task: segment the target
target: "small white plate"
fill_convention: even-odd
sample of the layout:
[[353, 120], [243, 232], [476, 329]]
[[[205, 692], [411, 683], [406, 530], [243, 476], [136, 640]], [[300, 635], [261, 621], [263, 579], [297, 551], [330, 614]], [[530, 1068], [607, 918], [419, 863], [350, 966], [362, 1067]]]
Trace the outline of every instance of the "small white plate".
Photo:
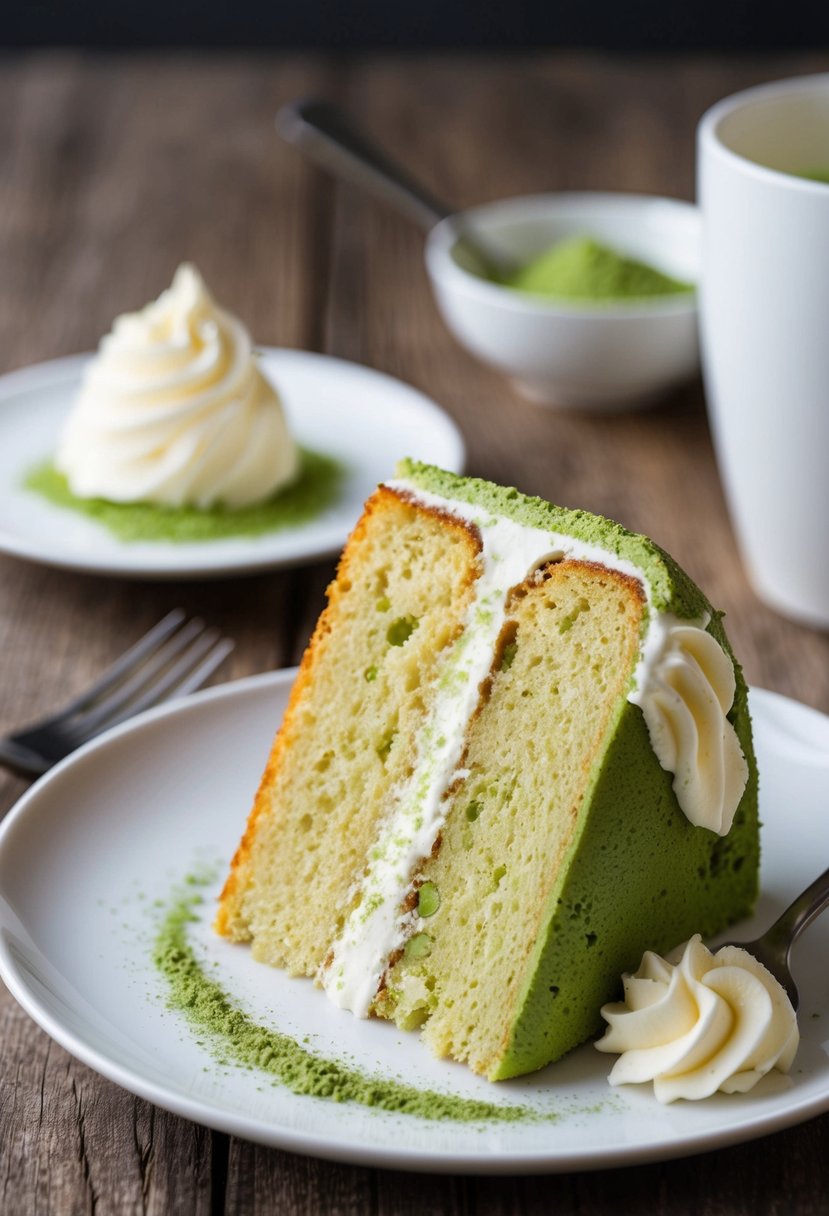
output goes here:
[[[431, 1171], [540, 1172], [603, 1167], [684, 1155], [741, 1141], [796, 1123], [829, 1108], [829, 916], [812, 926], [797, 947], [794, 969], [801, 993], [801, 1045], [790, 1079], [772, 1073], [751, 1093], [662, 1107], [647, 1086], [611, 1091], [605, 1079], [611, 1062], [588, 1045], [538, 1074], [493, 1086], [459, 1065], [434, 1059], [415, 1034], [404, 1034], [388, 1023], [358, 1020], [337, 1009], [311, 984], [253, 962], [246, 948], [217, 939], [210, 928], [212, 897], [192, 930], [193, 944], [219, 983], [256, 1020], [309, 1043], [309, 1049], [365, 1070], [453, 1094], [559, 1112], [558, 1122], [480, 1124], [433, 1121], [293, 1094], [264, 1074], [217, 1062], [181, 1015], [165, 1007], [165, 983], [151, 964], [153, 901], [169, 899], [172, 886], [199, 862], [219, 860], [223, 868], [234, 849], [294, 673], [278, 672], [213, 689], [125, 724], [77, 752], [34, 786], [0, 828], [0, 973], [25, 1010], [61, 1045], [107, 1077], [168, 1110], [226, 1132], [290, 1150], [358, 1163]], [[773, 694], [759, 690], [751, 695], [762, 780], [763, 892], [756, 918], [735, 931], [745, 937], [762, 928], [826, 865], [829, 849], [826, 791], [829, 772], [829, 718]]]
[[261, 366], [281, 392], [291, 430], [300, 444], [340, 460], [346, 469], [338, 499], [317, 518], [295, 527], [251, 538], [244, 537], [196, 543], [122, 543], [103, 526], [75, 511], [58, 508], [20, 485], [29, 469], [53, 455], [62, 423], [70, 407], [89, 355], [57, 360], [0, 377], [0, 552], [63, 568], [142, 579], [204, 578], [305, 564], [339, 553], [366, 500], [378, 483], [392, 475], [397, 460], [406, 455], [461, 472], [465, 449], [458, 429], [445, 412], [419, 391], [385, 374], [332, 357], [296, 350], [263, 348]]

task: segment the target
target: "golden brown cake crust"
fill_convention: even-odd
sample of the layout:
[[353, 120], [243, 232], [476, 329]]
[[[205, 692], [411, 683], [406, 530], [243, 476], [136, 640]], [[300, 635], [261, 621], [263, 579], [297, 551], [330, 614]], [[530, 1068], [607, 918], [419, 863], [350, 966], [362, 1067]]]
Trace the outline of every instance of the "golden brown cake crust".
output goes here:
[[[338, 564], [336, 576], [327, 589], [328, 600], [304, 653], [281, 726], [278, 730], [247, 821], [245, 831], [232, 860], [229, 873], [220, 896], [214, 927], [219, 934], [238, 941], [251, 940], [241, 906], [244, 870], [249, 861], [260, 818], [272, 811], [271, 792], [282, 763], [287, 742], [291, 736], [298, 709], [312, 683], [315, 664], [336, 616], [339, 602], [351, 587], [350, 571], [376, 515], [402, 504], [439, 521], [442, 526], [464, 534], [470, 544], [470, 559], [480, 551], [481, 541], [477, 529], [449, 514], [412, 500], [403, 492], [381, 485], [366, 503], [363, 514], [348, 541]], [[470, 566], [469, 583], [474, 580], [474, 569]]]
[[384, 499], [390, 492], [381, 486], [367, 502], [363, 513], [348, 541], [339, 560], [335, 577], [326, 590], [328, 600], [305, 650], [290, 695], [287, 708], [274, 740], [268, 760], [257, 790], [244, 833], [231, 862], [230, 870], [219, 898], [219, 907], [213, 926], [219, 934], [238, 939], [239, 935], [232, 927], [242, 867], [249, 857], [259, 817], [270, 808], [269, 791], [273, 783], [297, 707], [306, 688], [310, 683], [316, 652], [323, 639], [330, 631], [330, 622], [342, 585], [347, 579], [352, 554], [362, 541], [368, 527], [371, 515], [381, 507]]

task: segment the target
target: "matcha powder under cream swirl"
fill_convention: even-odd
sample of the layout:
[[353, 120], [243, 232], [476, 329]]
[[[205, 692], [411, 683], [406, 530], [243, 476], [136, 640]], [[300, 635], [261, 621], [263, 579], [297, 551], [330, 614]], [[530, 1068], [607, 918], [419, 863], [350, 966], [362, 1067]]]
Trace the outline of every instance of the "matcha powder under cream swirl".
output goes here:
[[319, 979], [337, 1005], [421, 1026], [431, 1047], [494, 1079], [539, 1068], [591, 1034], [619, 979], [648, 948], [664, 950], [696, 932], [711, 933], [748, 911], [755, 897], [757, 862], [756, 780], [744, 689], [717, 617], [687, 577], [651, 542], [586, 513], [561, 510], [511, 491], [408, 462], [372, 499], [350, 543], [303, 665], [221, 902], [217, 928], [237, 940], [252, 940], [255, 957]]
[[260, 371], [247, 330], [237, 318], [217, 307], [198, 272], [190, 265], [180, 266], [169, 289], [143, 310], [117, 318], [89, 366], [60, 443], [55, 464], [76, 497], [206, 508], [219, 504], [235, 509], [263, 501], [294, 480], [299, 470], [299, 453], [287, 428], [278, 394]]

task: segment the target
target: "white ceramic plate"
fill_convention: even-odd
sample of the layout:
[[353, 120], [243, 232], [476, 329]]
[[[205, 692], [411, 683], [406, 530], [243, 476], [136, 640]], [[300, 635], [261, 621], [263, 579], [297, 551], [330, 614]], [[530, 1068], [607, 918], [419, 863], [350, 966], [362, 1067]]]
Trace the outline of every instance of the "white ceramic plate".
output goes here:
[[[258, 1021], [309, 1041], [310, 1049], [425, 1088], [559, 1112], [558, 1122], [477, 1124], [441, 1123], [293, 1094], [259, 1073], [217, 1063], [180, 1014], [165, 1008], [165, 983], [151, 963], [153, 900], [169, 898], [172, 886], [201, 861], [228, 860], [237, 840], [293, 676], [279, 672], [214, 689], [126, 724], [78, 752], [35, 785], [0, 828], [0, 972], [14, 995], [37, 1022], [71, 1053], [120, 1085], [176, 1113], [226, 1132], [290, 1150], [359, 1163], [432, 1171], [525, 1172], [594, 1168], [683, 1155], [759, 1136], [829, 1109], [829, 916], [813, 925], [799, 945], [794, 966], [801, 993], [802, 1043], [791, 1078], [769, 1075], [753, 1093], [661, 1107], [646, 1086], [612, 1092], [605, 1080], [610, 1061], [588, 1045], [538, 1075], [493, 1086], [458, 1065], [432, 1058], [416, 1036], [379, 1021], [359, 1021], [334, 1007], [313, 985], [251, 961], [247, 949], [218, 940], [210, 930], [211, 898], [193, 932], [193, 942], [223, 986]], [[738, 927], [747, 936], [762, 928], [826, 865], [829, 849], [826, 791], [829, 772], [829, 718], [771, 693], [754, 692], [753, 700], [762, 782], [764, 833], [763, 895], [755, 922]]]
[[347, 469], [339, 498], [319, 517], [297, 527], [252, 538], [237, 538], [198, 543], [123, 543], [101, 525], [76, 512], [58, 508], [20, 486], [29, 469], [53, 455], [60, 429], [77, 389], [88, 355], [53, 361], [0, 377], [0, 551], [49, 565], [132, 578], [204, 578], [303, 564], [338, 554], [376, 484], [391, 475], [397, 460], [408, 455], [458, 472], [463, 468], [464, 448], [458, 428], [436, 404], [415, 389], [391, 377], [353, 363], [304, 351], [264, 348], [261, 366], [281, 391], [290, 427], [300, 444], [339, 459]]

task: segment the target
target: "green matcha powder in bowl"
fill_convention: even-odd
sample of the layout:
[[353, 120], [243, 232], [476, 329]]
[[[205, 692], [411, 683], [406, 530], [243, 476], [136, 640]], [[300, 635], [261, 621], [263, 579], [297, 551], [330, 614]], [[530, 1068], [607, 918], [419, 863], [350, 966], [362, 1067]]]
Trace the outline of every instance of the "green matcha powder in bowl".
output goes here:
[[438, 224], [427, 237], [426, 262], [438, 306], [452, 332], [471, 353], [506, 376], [522, 396], [547, 407], [610, 413], [654, 403], [699, 370], [696, 290], [700, 260], [700, 220], [697, 208], [687, 202], [650, 196], [597, 193], [564, 193], [509, 199], [465, 211], [463, 222], [514, 261], [514, 270], [495, 282], [478, 265], [451, 218]]
[[503, 281], [505, 287], [554, 300], [575, 302], [617, 304], [694, 291], [693, 285], [680, 281], [641, 261], [626, 256], [588, 236], [575, 236], [561, 241], [520, 267]]

